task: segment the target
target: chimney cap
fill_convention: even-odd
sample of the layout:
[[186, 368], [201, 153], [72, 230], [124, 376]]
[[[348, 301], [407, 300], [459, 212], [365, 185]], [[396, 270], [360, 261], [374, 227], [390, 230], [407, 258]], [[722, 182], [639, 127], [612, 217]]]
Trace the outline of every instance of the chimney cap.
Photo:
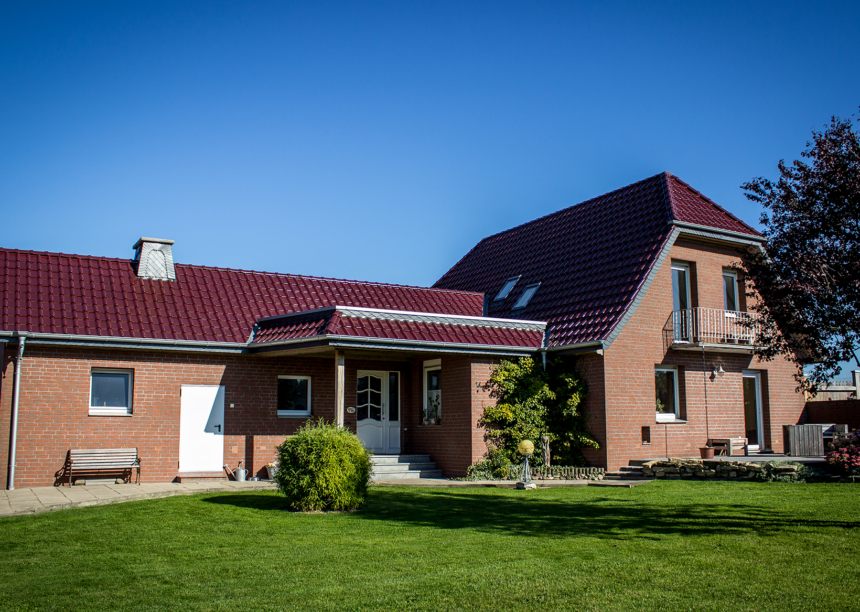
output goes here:
[[172, 245], [176, 242], [174, 240], [162, 239], [159, 238], [141, 237], [134, 245], [132, 248], [137, 249], [144, 243], [156, 243], [163, 244]]

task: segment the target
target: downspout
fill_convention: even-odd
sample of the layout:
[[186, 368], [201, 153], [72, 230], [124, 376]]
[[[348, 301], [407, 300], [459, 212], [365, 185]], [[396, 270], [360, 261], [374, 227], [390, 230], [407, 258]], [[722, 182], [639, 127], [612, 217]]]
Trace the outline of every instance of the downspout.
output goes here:
[[13, 388], [13, 393], [10, 450], [7, 490], [14, 490], [17, 433], [21, 370], [23, 362], [23, 357], [25, 345], [25, 338], [22, 334], [19, 338], [18, 349], [18, 355], [16, 361]]

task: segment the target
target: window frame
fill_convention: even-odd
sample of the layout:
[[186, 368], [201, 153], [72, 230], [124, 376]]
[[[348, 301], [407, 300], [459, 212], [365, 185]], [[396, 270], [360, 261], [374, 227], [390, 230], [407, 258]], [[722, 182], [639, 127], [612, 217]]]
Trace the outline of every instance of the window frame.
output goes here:
[[276, 410], [278, 418], [304, 418], [312, 416], [312, 406], [311, 402], [312, 398], [312, 376], [296, 375], [278, 375], [278, 381], [283, 379], [290, 380], [307, 380], [307, 410], [281, 410], [277, 408], [277, 396], [276, 399]]
[[656, 412], [656, 382], [655, 385], [655, 414], [671, 414], [675, 417], [671, 421], [678, 421], [682, 420], [680, 410], [680, 396], [679, 373], [678, 366], [655, 365], [655, 374], [660, 371], [673, 373], [674, 387], [674, 402], [675, 404], [673, 412], [663, 413]]
[[[114, 368], [101, 368], [95, 367], [90, 369], [90, 382], [88, 403], [89, 405], [88, 414], [91, 416], [110, 416], [129, 417], [133, 416], [134, 373], [134, 369]], [[93, 381], [93, 374], [123, 374], [128, 376], [128, 394], [126, 407], [101, 407], [92, 405]]]
[[[725, 269], [722, 272], [724, 305], [724, 310], [728, 313], [733, 313], [740, 312], [741, 308], [739, 290], [739, 281], [737, 271]], [[735, 304], [735, 309], [733, 310], [728, 308], [725, 279], [728, 277], [732, 278], [735, 295], [734, 294]]]
[[[434, 360], [428, 360], [423, 362], [423, 368], [422, 383], [423, 391], [422, 414], [423, 417], [429, 417], [428, 408], [429, 399], [428, 394], [428, 373], [442, 370], [441, 359], [436, 359]], [[438, 392], [439, 396], [438, 416], [441, 424], [442, 410], [441, 387]]]
[[[673, 297], [672, 311], [679, 312], [685, 310], [690, 310], [694, 307], [692, 306], [691, 275], [691, 267], [688, 263], [672, 261], [671, 264], [672, 279], [671, 277], [672, 287], [672, 299]], [[675, 309], [675, 271], [681, 271], [685, 272], [686, 299], [687, 305], [687, 309]], [[679, 302], [680, 307], [680, 299]]]
[[[524, 289], [517, 301], [512, 308], [512, 311], [522, 310], [525, 309], [536, 294], [541, 284], [540, 282], [527, 285]], [[528, 292], [533, 289], [533, 290], [529, 295]], [[519, 303], [523, 302], [521, 306]], [[524, 297], [525, 301], [523, 303]]]
[[[508, 278], [505, 282], [500, 290], [496, 296], [493, 300], [493, 302], [504, 301], [509, 296], [521, 277], [521, 275], [516, 276]], [[511, 283], [509, 288], [508, 283]], [[504, 290], [508, 287], [507, 291]]]

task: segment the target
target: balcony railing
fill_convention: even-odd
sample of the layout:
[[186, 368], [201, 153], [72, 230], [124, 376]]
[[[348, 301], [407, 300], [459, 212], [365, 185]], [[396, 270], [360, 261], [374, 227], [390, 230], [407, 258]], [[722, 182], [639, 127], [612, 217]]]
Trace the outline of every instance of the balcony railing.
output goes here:
[[752, 347], [760, 327], [760, 316], [745, 312], [706, 308], [694, 308], [672, 312], [663, 329], [664, 343], [669, 347], [678, 347], [686, 345], [718, 344], [723, 345], [747, 345]]

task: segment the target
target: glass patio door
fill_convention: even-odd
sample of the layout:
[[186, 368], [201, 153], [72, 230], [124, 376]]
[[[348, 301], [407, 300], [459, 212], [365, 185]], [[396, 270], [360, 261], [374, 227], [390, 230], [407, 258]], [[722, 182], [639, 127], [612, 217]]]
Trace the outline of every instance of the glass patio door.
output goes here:
[[745, 433], [749, 446], [751, 450], [758, 450], [762, 448], [763, 444], [762, 417], [761, 394], [760, 373], [755, 371], [745, 370], [743, 373], [743, 388]]

